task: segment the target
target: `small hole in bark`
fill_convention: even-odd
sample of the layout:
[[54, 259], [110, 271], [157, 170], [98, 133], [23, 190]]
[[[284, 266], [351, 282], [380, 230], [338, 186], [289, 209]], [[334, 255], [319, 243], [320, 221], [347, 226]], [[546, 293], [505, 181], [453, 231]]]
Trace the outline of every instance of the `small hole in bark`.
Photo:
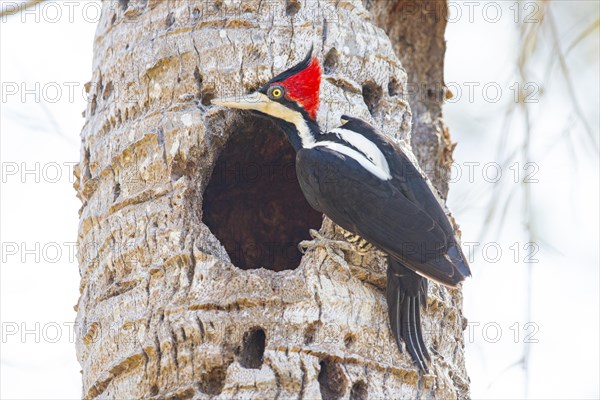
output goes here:
[[116, 183], [114, 187], [114, 195], [113, 202], [117, 200], [117, 199], [120, 195], [121, 191], [121, 187], [120, 183]]
[[192, 19], [198, 19], [200, 16], [200, 10], [198, 8], [194, 8], [192, 12]]
[[175, 22], [175, 18], [172, 12], [171, 12], [166, 16], [165, 23], [167, 29], [171, 27]]
[[111, 19], [111, 25], [114, 25], [116, 21], [117, 16], [116, 13], [114, 14], [113, 15]]
[[129, 0], [119, 0], [119, 4], [122, 10], [126, 10], [128, 8]]
[[428, 99], [434, 101], [438, 101], [438, 102], [443, 100], [445, 92], [443, 88], [442, 89], [436, 88], [428, 88], [427, 91], [427, 95]]
[[159, 389], [157, 385], [152, 385], [150, 389], [150, 394], [151, 396], [155, 396], [158, 395], [159, 391]]
[[322, 222], [322, 215], [311, 208], [302, 193], [295, 172], [295, 152], [283, 132], [270, 122], [247, 113], [240, 117], [239, 122], [232, 124], [229, 139], [222, 148], [203, 196], [203, 221], [225, 248], [234, 265], [242, 269], [266, 268], [276, 271], [297, 268], [302, 256], [297, 247], [298, 242], [309, 238], [309, 229], [319, 229]]
[[401, 86], [399, 82], [398, 82], [396, 78], [392, 77], [388, 83], [388, 94], [391, 96], [396, 96], [400, 95], [401, 90]]
[[331, 48], [328, 52], [325, 57], [325, 59], [323, 63], [324, 69], [325, 74], [329, 74], [333, 72], [334, 72], [338, 65], [339, 59], [339, 53], [336, 48]]
[[196, 67], [193, 74], [196, 85], [198, 90], [197, 92], [197, 96], [200, 97], [201, 95], [203, 83], [203, 77], [200, 72], [198, 67]]
[[368, 396], [368, 392], [366, 383], [363, 381], [356, 381], [352, 386], [350, 393], [350, 400], [366, 400]]
[[371, 115], [375, 115], [379, 110], [379, 109], [383, 94], [383, 90], [380, 86], [373, 82], [368, 82], [363, 85], [362, 89], [362, 93], [364, 101], [368, 108]]
[[318, 377], [321, 395], [323, 400], [336, 400], [342, 398], [344, 395], [348, 382], [344, 374], [342, 367], [338, 363], [330, 362], [325, 360], [320, 362], [320, 371]]
[[346, 348], [350, 348], [354, 343], [354, 338], [352, 334], [347, 334], [344, 339], [344, 343]]
[[228, 365], [223, 365], [212, 368], [210, 371], [201, 374], [201, 378], [198, 384], [199, 390], [206, 394], [214, 396], [218, 395], [222, 392], [225, 382], [226, 376], [226, 372]]
[[214, 92], [211, 90], [203, 90], [205, 91], [201, 91], [200, 95], [201, 99], [201, 103], [205, 106], [210, 106], [211, 104], [211, 100], [215, 98], [216, 97]]
[[286, 14], [289, 16], [293, 16], [300, 10], [301, 6], [300, 1], [296, 0], [286, 0]]
[[243, 342], [239, 360], [240, 365], [245, 368], [254, 369], [260, 369], [263, 363], [263, 359], [265, 348], [266, 336], [264, 330], [260, 328], [254, 328], [244, 334]]

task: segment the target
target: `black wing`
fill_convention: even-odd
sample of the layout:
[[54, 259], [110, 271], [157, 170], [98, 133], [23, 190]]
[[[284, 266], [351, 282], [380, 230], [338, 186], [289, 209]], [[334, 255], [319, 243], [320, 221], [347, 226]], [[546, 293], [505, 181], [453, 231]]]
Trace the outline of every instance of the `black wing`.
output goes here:
[[346, 121], [341, 128], [361, 133], [368, 139], [377, 144], [380, 149], [386, 154], [393, 177], [392, 181], [392, 185], [402, 192], [407, 199], [422, 209], [449, 235], [453, 237], [453, 229], [444, 211], [431, 191], [431, 188], [418, 170], [397, 144], [387, 137], [379, 133], [375, 127], [360, 119], [348, 116], [341, 117]]
[[[321, 146], [298, 150], [296, 164], [298, 177], [302, 190], [310, 204], [317, 210], [322, 212], [343, 228], [359, 235], [414, 271], [446, 285], [455, 286], [470, 274], [461, 252], [454, 239], [454, 235], [446, 216], [431, 192], [415, 191], [410, 190], [410, 180], [424, 179], [420, 177], [412, 177], [406, 180], [404, 191], [396, 178], [386, 181], [380, 179], [364, 169], [356, 161], [337, 152]], [[436, 202], [439, 212], [430, 213], [417, 203], [427, 194]], [[411, 162], [399, 156], [392, 161], [396, 163]], [[398, 165], [391, 164], [390, 169], [398, 170]], [[402, 169], [408, 170], [409, 165], [402, 165]], [[423, 199], [424, 202], [431, 203], [431, 199]], [[444, 220], [440, 220], [440, 212]], [[408, 197], [404, 192], [409, 191]]]

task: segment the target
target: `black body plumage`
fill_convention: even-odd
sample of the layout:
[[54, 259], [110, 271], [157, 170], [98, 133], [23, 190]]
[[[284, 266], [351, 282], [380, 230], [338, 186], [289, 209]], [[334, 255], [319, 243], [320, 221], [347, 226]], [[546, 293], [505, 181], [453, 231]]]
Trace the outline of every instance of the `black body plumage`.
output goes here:
[[[409, 353], [419, 367], [425, 371], [429, 357], [421, 331], [420, 308], [426, 305], [427, 277], [448, 286], [455, 286], [470, 275], [469, 268], [455, 239], [454, 232], [445, 213], [424, 178], [398, 146], [364, 121], [344, 116], [347, 121], [341, 128], [359, 133], [377, 146], [388, 161], [392, 179], [382, 180], [363, 168], [358, 162], [326, 147], [316, 146], [312, 148], [299, 150], [296, 159], [296, 169], [300, 185], [305, 196], [312, 207], [326, 215], [344, 229], [359, 235], [389, 255], [387, 298], [391, 329], [399, 346], [402, 338]], [[325, 134], [316, 140], [328, 140], [329, 134]]]
[[[343, 228], [359, 235], [385, 252], [411, 270], [445, 285], [455, 286], [471, 274], [455, 238], [453, 229], [445, 213], [424, 178], [398, 146], [371, 126], [362, 120], [344, 116], [347, 121], [341, 128], [358, 133], [377, 146], [389, 164], [391, 179], [383, 180], [364, 169], [359, 162], [325, 146], [317, 146], [298, 150], [296, 161], [296, 170], [303, 193], [313, 208], [322, 212]], [[318, 141], [329, 141], [328, 134], [316, 137]]]

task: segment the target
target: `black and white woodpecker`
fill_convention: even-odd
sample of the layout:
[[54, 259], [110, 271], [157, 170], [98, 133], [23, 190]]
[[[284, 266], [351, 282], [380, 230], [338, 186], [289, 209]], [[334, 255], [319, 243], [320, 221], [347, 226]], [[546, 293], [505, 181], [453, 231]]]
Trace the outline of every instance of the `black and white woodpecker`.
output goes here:
[[272, 79], [254, 93], [241, 97], [214, 99], [213, 104], [237, 109], [250, 110], [272, 120], [284, 131], [296, 152], [296, 172], [303, 194], [314, 209], [323, 213], [344, 229], [359, 236], [389, 255], [386, 295], [391, 328], [400, 350], [402, 338], [410, 355], [420, 369], [426, 370], [430, 359], [421, 330], [420, 307], [426, 305], [427, 278], [453, 288], [470, 275], [470, 270], [455, 237], [453, 228], [444, 211], [421, 174], [398, 145], [363, 120], [347, 116], [342, 117], [342, 125], [328, 132], [322, 132], [316, 120], [322, 69], [311, 49], [304, 60]]

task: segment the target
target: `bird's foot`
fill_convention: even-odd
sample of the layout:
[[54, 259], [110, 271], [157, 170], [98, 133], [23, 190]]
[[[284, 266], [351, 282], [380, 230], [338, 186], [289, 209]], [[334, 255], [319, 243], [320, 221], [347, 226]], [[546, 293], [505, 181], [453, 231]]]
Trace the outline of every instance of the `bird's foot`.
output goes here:
[[344, 230], [343, 234], [348, 243], [353, 244], [353, 250], [360, 254], [360, 255], [364, 255], [368, 253], [373, 247], [373, 245], [364, 239], [360, 236], [348, 231]]
[[349, 267], [341, 250], [354, 251], [355, 247], [350, 243], [346, 241], [326, 238], [317, 231], [311, 228], [309, 232], [313, 240], [305, 240], [299, 243], [298, 246], [299, 251], [303, 254], [308, 250], [314, 248], [324, 248], [330, 257], [339, 264], [348, 268]]

